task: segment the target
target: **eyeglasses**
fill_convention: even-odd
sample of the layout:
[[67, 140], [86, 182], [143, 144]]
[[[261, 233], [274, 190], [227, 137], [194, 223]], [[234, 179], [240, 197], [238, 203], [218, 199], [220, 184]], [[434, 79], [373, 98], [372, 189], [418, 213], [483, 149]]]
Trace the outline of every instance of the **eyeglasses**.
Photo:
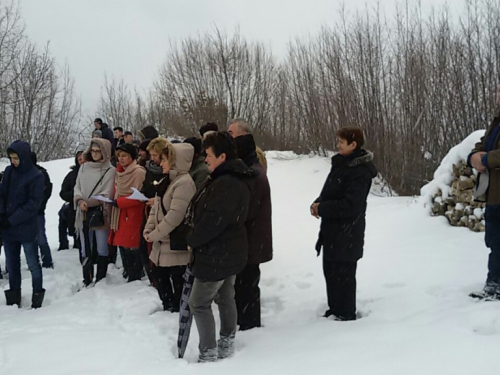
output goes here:
[[101, 154], [102, 153], [101, 150], [95, 150], [93, 149], [92, 148], [91, 153], [96, 154]]

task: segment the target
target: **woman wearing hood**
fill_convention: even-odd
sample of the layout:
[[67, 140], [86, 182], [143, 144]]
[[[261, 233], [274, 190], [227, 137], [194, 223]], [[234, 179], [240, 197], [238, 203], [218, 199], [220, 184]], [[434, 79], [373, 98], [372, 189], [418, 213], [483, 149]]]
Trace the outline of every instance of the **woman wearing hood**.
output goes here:
[[139, 248], [141, 236], [141, 228], [144, 206], [144, 202], [138, 200], [126, 198], [133, 193], [132, 187], [140, 191], [145, 180], [146, 170], [137, 163], [138, 154], [137, 149], [134, 145], [125, 143], [116, 148], [116, 153], [118, 164], [116, 168], [115, 189], [112, 212], [111, 223], [110, 243], [114, 246], [120, 247], [120, 252], [123, 256], [122, 261], [129, 282], [142, 279], [142, 263]]
[[162, 151], [161, 164], [164, 173], [169, 175], [161, 181], [146, 225], [143, 234], [146, 241], [154, 243], [150, 258], [153, 263], [153, 276], [157, 284], [158, 292], [163, 304], [164, 309], [173, 312], [178, 312], [183, 283], [183, 276], [186, 266], [190, 261], [191, 255], [187, 248], [181, 249], [174, 241], [176, 235], [174, 231], [183, 225], [188, 206], [196, 191], [196, 187], [189, 173], [194, 153], [194, 149], [190, 144], [184, 143], [170, 145]]
[[[74, 189], [73, 201], [76, 209], [75, 230], [80, 239], [84, 283], [87, 287], [93, 282], [94, 268], [91, 254], [96, 250], [98, 254], [96, 282], [106, 277], [108, 261], [108, 250], [107, 241], [110, 223], [110, 212], [109, 207], [101, 201], [92, 197], [100, 195], [108, 198], [112, 198], [115, 171], [110, 162], [111, 152], [111, 144], [107, 139], [95, 138], [90, 142], [90, 146], [83, 155], [84, 159], [89, 161], [80, 166]], [[104, 221], [103, 225], [94, 226], [89, 221], [90, 216], [88, 212], [91, 207], [97, 207], [102, 210]], [[92, 249], [95, 244], [97, 249]]]
[[0, 229], [5, 251], [6, 264], [9, 274], [9, 290], [5, 291], [7, 305], [21, 305], [21, 261], [20, 257], [21, 247], [23, 247], [29, 269], [31, 273], [33, 293], [32, 298], [32, 308], [41, 308], [44, 297], [43, 280], [42, 270], [39, 261], [37, 240], [38, 230], [37, 215], [43, 199], [44, 189], [44, 176], [33, 164], [31, 158], [31, 150], [29, 144], [23, 141], [15, 141], [6, 149], [12, 165], [6, 168], [0, 188]]

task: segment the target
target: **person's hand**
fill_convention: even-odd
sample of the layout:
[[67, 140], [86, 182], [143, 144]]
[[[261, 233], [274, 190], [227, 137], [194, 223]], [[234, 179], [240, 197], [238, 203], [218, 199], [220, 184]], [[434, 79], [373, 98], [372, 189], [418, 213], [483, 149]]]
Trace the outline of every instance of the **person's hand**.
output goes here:
[[315, 218], [319, 219], [319, 215], [318, 211], [319, 203], [313, 203], [310, 207], [310, 211], [312, 216], [317, 217]]
[[472, 155], [470, 160], [471, 164], [475, 170], [476, 169], [479, 172], [483, 172], [486, 170], [486, 166], [483, 165], [481, 160], [482, 158], [486, 153], [487, 152], [480, 151], [482, 152], [477, 152]]
[[88, 206], [86, 202], [85, 201], [81, 201], [79, 205], [80, 209], [82, 212], [86, 212], [88, 210]]
[[187, 247], [188, 251], [192, 251], [192, 248], [188, 245]]
[[5, 215], [1, 215], [3, 216], [0, 216], [0, 228], [6, 230], [10, 228], [12, 226]]
[[144, 234], [144, 239], [147, 240], [145, 241], [149, 243], [153, 242], [149, 237], [149, 232], [148, 234]]
[[155, 198], [151, 198], [146, 202], [146, 206], [152, 206], [154, 204]]

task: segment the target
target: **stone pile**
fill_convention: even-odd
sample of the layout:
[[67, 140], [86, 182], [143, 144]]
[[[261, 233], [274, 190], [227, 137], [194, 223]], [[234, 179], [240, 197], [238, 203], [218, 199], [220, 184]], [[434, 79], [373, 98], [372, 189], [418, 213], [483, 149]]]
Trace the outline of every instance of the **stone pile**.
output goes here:
[[453, 165], [453, 180], [447, 198], [443, 197], [443, 192], [440, 190], [433, 196], [432, 215], [437, 216], [442, 215], [447, 217], [449, 222], [453, 226], [467, 227], [476, 232], [482, 232], [485, 230], [484, 215], [485, 203], [475, 202], [473, 198], [473, 190], [476, 180], [476, 176], [471, 168], [467, 165], [465, 160]]

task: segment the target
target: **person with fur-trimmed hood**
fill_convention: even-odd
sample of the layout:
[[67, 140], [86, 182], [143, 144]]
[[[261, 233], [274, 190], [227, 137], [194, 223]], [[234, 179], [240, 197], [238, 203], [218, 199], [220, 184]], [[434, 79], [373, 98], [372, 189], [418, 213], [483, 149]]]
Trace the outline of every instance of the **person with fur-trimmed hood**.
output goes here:
[[337, 132], [338, 144], [337, 142], [338, 153], [332, 157], [332, 167], [319, 196], [310, 207], [311, 215], [321, 220], [320, 234], [316, 246], [318, 256], [323, 248], [323, 269], [326, 282], [329, 309], [325, 312], [324, 317], [334, 316], [337, 321], [356, 320], [356, 275], [357, 261], [362, 257], [363, 253], [367, 199], [373, 179], [378, 174], [373, 161], [373, 154], [363, 149], [364, 137], [362, 129], [358, 127], [344, 127]]
[[[111, 142], [102, 138], [96, 138], [91, 140], [89, 147], [83, 154], [84, 160], [89, 160], [79, 168], [74, 190], [73, 201], [76, 209], [75, 230], [80, 240], [84, 284], [88, 286], [93, 282], [94, 276], [93, 253], [98, 252], [96, 282], [106, 277], [109, 255], [107, 241], [109, 233], [111, 213], [109, 207], [103, 202], [94, 198], [99, 195], [110, 199], [113, 195], [113, 186], [115, 171], [110, 161], [111, 155]], [[97, 227], [91, 223], [89, 211], [93, 206], [103, 210], [104, 223]]]
[[0, 229], [5, 251], [6, 264], [9, 274], [9, 290], [5, 291], [7, 305], [21, 305], [21, 262], [20, 258], [21, 246], [23, 247], [27, 262], [32, 278], [32, 308], [41, 308], [45, 293], [42, 270], [39, 259], [37, 238], [38, 230], [37, 215], [43, 201], [44, 187], [44, 176], [35, 166], [31, 159], [31, 149], [28, 143], [19, 140], [12, 143], [6, 150], [12, 164], [6, 168], [0, 188]]
[[[211, 172], [210, 177], [193, 198], [186, 219], [193, 227], [187, 238], [187, 244], [193, 249], [193, 274], [195, 278], [189, 301], [189, 306], [195, 320], [200, 337], [199, 348], [199, 362], [210, 362], [230, 356], [234, 351], [234, 342], [237, 323], [237, 311], [234, 296], [234, 286], [236, 275], [245, 268], [248, 252], [248, 242], [245, 224], [250, 204], [250, 184], [256, 173], [250, 169], [238, 158], [234, 141], [228, 132], [217, 132], [207, 136], [202, 144], [207, 154], [206, 161]], [[211, 306], [214, 299], [218, 305], [221, 320], [220, 339], [216, 342], [216, 333]]]
[[248, 242], [248, 259], [245, 269], [237, 275], [235, 285], [235, 296], [238, 313], [238, 324], [240, 330], [246, 330], [261, 326], [261, 312], [259, 283], [260, 279], [260, 264], [270, 261], [273, 255], [271, 190], [266, 173], [257, 156], [255, 141], [251, 134], [246, 134], [234, 138], [239, 157], [248, 167], [257, 172], [257, 176], [253, 181], [251, 192], [250, 207], [246, 223]]

